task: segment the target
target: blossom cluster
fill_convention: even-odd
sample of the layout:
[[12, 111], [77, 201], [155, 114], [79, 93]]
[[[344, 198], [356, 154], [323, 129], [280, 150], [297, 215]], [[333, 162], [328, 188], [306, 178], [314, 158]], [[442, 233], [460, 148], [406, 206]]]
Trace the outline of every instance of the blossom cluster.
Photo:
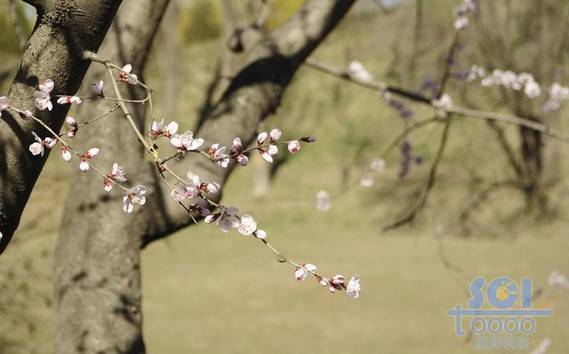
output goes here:
[[[237, 208], [220, 205], [214, 202], [221, 190], [221, 185], [216, 182], [202, 182], [198, 175], [188, 173], [188, 180], [182, 179], [165, 165], [171, 159], [190, 152], [198, 153], [217, 165], [226, 168], [234, 163], [243, 166], [248, 164], [250, 152], [257, 151], [265, 161], [272, 163], [279, 152], [278, 144], [285, 144], [288, 151], [293, 154], [300, 151], [302, 143], [313, 143], [315, 139], [309, 136], [293, 140], [281, 140], [282, 132], [278, 129], [258, 133], [254, 143], [249, 147], [244, 146], [240, 138], [235, 136], [229, 149], [218, 143], [213, 143], [205, 150], [201, 150], [206, 140], [194, 136], [191, 129], [179, 134], [179, 124], [173, 121], [165, 124], [164, 120], [160, 121], [153, 120], [150, 125], [147, 138], [132, 124], [139, 140], [154, 158], [158, 169], [170, 188], [172, 198], [188, 211], [191, 218], [195, 221], [194, 215], [202, 217], [205, 223], [217, 225], [224, 233], [234, 229], [240, 234], [258, 239], [267, 245], [278, 257], [279, 262], [285, 262], [296, 267], [295, 272], [296, 279], [303, 280], [311, 273], [315, 276], [319, 283], [327, 287], [332, 292], [343, 290], [353, 298], [357, 298], [361, 289], [359, 277], [353, 277], [347, 283], [342, 275], [338, 274], [330, 278], [323, 276], [316, 272], [315, 266], [305, 264], [301, 265], [288, 260], [267, 242], [267, 231], [259, 229], [257, 221], [250, 214], [240, 214]], [[125, 168], [115, 162], [107, 173], [94, 166], [91, 160], [101, 153], [99, 147], [92, 147], [84, 152], [76, 152], [64, 138], [74, 138], [82, 126], [100, 118], [80, 123], [74, 118], [69, 116], [64, 119], [68, 129], [58, 134], [41, 120], [28, 111], [21, 110], [11, 106], [7, 97], [0, 97], [0, 117], [3, 111], [11, 109], [18, 113], [22, 119], [32, 119], [43, 127], [48, 132], [47, 136], [41, 137], [36, 132], [32, 132], [33, 139], [28, 149], [33, 156], [44, 156], [46, 151], [54, 148], [57, 144], [61, 144], [61, 155], [64, 161], [70, 161], [74, 157], [79, 160], [79, 169], [84, 172], [94, 171], [102, 177], [104, 191], [111, 192], [115, 186], [123, 191], [122, 208], [126, 214], [133, 213], [136, 205], [142, 206], [146, 204], [147, 189], [144, 185], [127, 186], [128, 179]], [[81, 97], [73, 95], [53, 95], [55, 84], [53, 80], [48, 79], [39, 83], [34, 95], [36, 109], [40, 111], [51, 111], [54, 107], [52, 100], [56, 100], [58, 105], [80, 105], [83, 101]], [[111, 69], [119, 70], [118, 82], [133, 85], [140, 85], [151, 92], [132, 72], [132, 67], [129, 63], [121, 68], [107, 63], [109, 74], [112, 78]], [[115, 82], [112, 82], [116, 98], [106, 98], [103, 80], [91, 84], [92, 98], [134, 102], [122, 99]], [[159, 138], [165, 138], [176, 151], [172, 157], [163, 159], [157, 154], [156, 143]], [[361, 80], [366, 79], [364, 69], [356, 65], [352, 68]], [[171, 186], [163, 173], [167, 171], [176, 181], [176, 186]], [[130, 119], [129, 115], [125, 113], [126, 118]]]
[[349, 63], [347, 72], [350, 77], [357, 80], [364, 82], [369, 82], [373, 81], [373, 76], [364, 66], [361, 62], [357, 61], [353, 61]]
[[[465, 73], [464, 77], [467, 82], [480, 81], [480, 84], [485, 87], [502, 87], [513, 90], [523, 92], [526, 97], [533, 99], [540, 97], [544, 91], [543, 86], [538, 83], [532, 74], [526, 72], [516, 73], [510, 70], [504, 70], [496, 69], [489, 73], [480, 66], [474, 65]], [[547, 97], [542, 109], [545, 112], [552, 112], [559, 109], [562, 101], [569, 99], [569, 88], [558, 83], [553, 83], [545, 90]]]
[[363, 176], [360, 180], [360, 185], [365, 188], [371, 188], [375, 183], [375, 175], [381, 173], [385, 170], [385, 164], [386, 166], [385, 160], [379, 158], [375, 158], [377, 159], [372, 160], [368, 167], [366, 169]]
[[473, 0], [464, 0], [459, 6], [455, 8], [453, 14], [455, 18], [454, 26], [456, 30], [461, 30], [467, 27], [469, 23], [469, 16], [476, 11], [476, 5]]
[[324, 190], [322, 190], [316, 193], [316, 209], [322, 212], [328, 212], [331, 208], [331, 200], [330, 196], [328, 192]]
[[360, 279], [358, 276], [353, 276], [347, 284], [343, 275], [337, 274], [329, 278], [323, 276], [317, 273], [317, 266], [310, 264], [302, 264], [297, 266], [294, 275], [297, 281], [303, 281], [311, 274], [315, 276], [316, 281], [321, 285], [328, 288], [331, 293], [335, 293], [337, 291], [345, 290], [347, 295], [355, 299], [358, 298], [361, 290]]

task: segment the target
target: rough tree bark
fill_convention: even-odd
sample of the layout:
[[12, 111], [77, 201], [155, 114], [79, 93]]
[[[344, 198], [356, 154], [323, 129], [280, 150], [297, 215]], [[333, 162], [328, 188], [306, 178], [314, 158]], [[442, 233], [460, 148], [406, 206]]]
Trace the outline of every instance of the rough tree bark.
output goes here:
[[[109, 167], [115, 160], [125, 166], [132, 184], [144, 184], [148, 190], [147, 204], [130, 215], [124, 215], [121, 210], [120, 196], [103, 192], [101, 178], [93, 174], [82, 175], [76, 179], [67, 204], [62, 234], [56, 246], [55, 262], [56, 344], [57, 353], [70, 353], [75, 351], [137, 353], [144, 351], [141, 327], [139, 249], [146, 245], [192, 223], [185, 211], [172, 201], [169, 192], [148, 163], [133, 133], [124, 128], [125, 121], [117, 117], [110, 120], [92, 136], [88, 130], [83, 138], [86, 146], [100, 146], [101, 152], [96, 161]], [[248, 28], [240, 34], [242, 63], [235, 71], [221, 98], [213, 104], [196, 135], [206, 139], [205, 147], [214, 142], [228, 145], [238, 135], [247, 145], [253, 140], [259, 122], [274, 111], [298, 67], [345, 15], [356, 0], [307, 0], [294, 16], [285, 24], [268, 35], [255, 28]], [[190, 156], [172, 167], [184, 174], [188, 169], [201, 176], [204, 181], [216, 181], [223, 185], [233, 168], [222, 169], [197, 156]], [[125, 38], [114, 42], [121, 43], [122, 49], [112, 49], [113, 41], [107, 41], [101, 57], [115, 59], [119, 58], [121, 63], [131, 61], [139, 72], [142, 63], [136, 53], [144, 49], [136, 46], [138, 42]], [[149, 44], [151, 33], [129, 33], [128, 28], [143, 29], [133, 23], [125, 28], [128, 36], [142, 35], [137, 41]], [[147, 27], [152, 14], [133, 16], [132, 21], [142, 21]], [[138, 112], [138, 124], [143, 127], [142, 114]], [[137, 0], [137, 8], [146, 8]], [[150, 1], [155, 7], [161, 1]], [[111, 31], [114, 37], [122, 31]]]
[[[55, 82], [54, 94], [72, 94], [76, 92], [82, 81], [89, 64], [80, 57], [84, 50], [96, 51], [100, 45], [121, 2], [120, 0], [102, 0], [98, 1], [84, 0], [67, 1], [63, 0], [49, 0], [35, 1], [26, 1], [37, 8], [38, 16], [36, 25], [27, 45], [18, 71], [8, 95], [11, 105], [31, 111], [55, 131], [59, 131], [69, 107], [56, 105], [52, 111], [34, 111], [34, 93], [39, 81], [50, 78]], [[42, 158], [30, 155], [28, 148], [33, 141], [32, 130], [43, 136], [47, 136], [47, 132], [33, 121], [25, 121], [4, 111], [0, 121], [0, 232], [3, 236], [0, 242], [0, 254], [4, 251], [11, 239], [19, 223], [22, 213], [37, 179], [47, 158], [47, 154]]]
[[[143, 209], [135, 215], [126, 216], [121, 209], [121, 196], [117, 193], [107, 193], [102, 188], [102, 178], [94, 174], [76, 174], [67, 204], [60, 237], [56, 245], [54, 268], [55, 308], [55, 347], [57, 353], [144, 353], [141, 322], [140, 253], [140, 235], [146, 231], [146, 224], [143, 220], [154, 220], [150, 211]], [[127, 0], [122, 6], [100, 51], [100, 57], [122, 64], [131, 63], [138, 73], [142, 74], [152, 42], [170, 0]], [[95, 145], [101, 149], [96, 164], [105, 169], [110, 169], [114, 161], [126, 168], [133, 183], [151, 186], [155, 184], [153, 170], [148, 162], [144, 160], [144, 152], [125, 118], [117, 111], [105, 121], [79, 131], [76, 140], [85, 150]], [[88, 102], [80, 112], [80, 119], [87, 119], [102, 115], [112, 109], [112, 102]], [[100, 65], [92, 68], [85, 81], [87, 89], [93, 81], [103, 80], [110, 87], [109, 79], [104, 68]], [[139, 105], [131, 105], [139, 129], [144, 130], [144, 109]], [[129, 85], [128, 97], [144, 98], [145, 93]]]

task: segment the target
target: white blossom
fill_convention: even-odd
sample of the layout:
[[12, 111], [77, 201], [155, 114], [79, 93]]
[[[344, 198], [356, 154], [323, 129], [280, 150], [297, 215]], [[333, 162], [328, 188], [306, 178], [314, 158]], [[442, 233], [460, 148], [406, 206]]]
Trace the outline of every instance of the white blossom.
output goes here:
[[328, 212], [331, 208], [331, 204], [330, 197], [327, 191], [321, 190], [316, 195], [317, 202], [316, 203], [316, 207], [319, 211], [324, 212]]
[[241, 140], [239, 137], [237, 137], [233, 139], [232, 146], [230, 150], [230, 155], [242, 166], [246, 166], [248, 163], [248, 157], [245, 155]]
[[226, 148], [225, 146], [220, 146], [220, 144], [216, 143], [212, 144], [208, 150], [209, 155], [216, 164], [224, 168], [228, 167], [230, 162], [229, 155], [225, 154]]
[[224, 232], [228, 232], [230, 229], [239, 227], [240, 223], [238, 215], [238, 209], [233, 207], [229, 207], [219, 206], [219, 212], [209, 215], [204, 219], [204, 222], [209, 223], [216, 223], [220, 228]]
[[48, 109], [50, 111], [54, 108], [51, 100], [50, 92], [54, 89], [54, 83], [51, 79], [47, 79], [39, 84], [39, 90], [35, 91], [35, 105], [37, 109], [42, 110]]
[[[184, 151], [193, 151], [198, 149], [204, 142], [204, 140], [200, 138], [194, 138], [192, 131], [188, 130], [182, 134], [174, 134], [170, 139], [171, 146], [172, 145], [178, 149]], [[177, 130], [177, 122], [176, 125], [168, 125], [173, 132], [175, 127]]]
[[347, 287], [346, 288], [346, 293], [351, 297], [354, 299], [357, 299], [361, 290], [360, 279], [358, 276], [353, 276], [348, 283]]
[[[159, 136], [164, 136], [168, 138], [173, 138], [177, 132], [178, 128], [178, 123], [174, 121], [170, 122], [164, 128], [164, 120], [160, 121], [160, 122], [153, 120], [149, 131], [149, 135], [152, 139], [156, 140]], [[181, 139], [181, 136], [177, 136], [175, 142], [171, 143], [175, 146], [179, 148], [177, 145], [181, 146], [182, 141], [178, 141], [177, 139]], [[183, 134], [187, 134], [189, 133], [193, 143], [193, 132], [189, 131]]]
[[252, 235], [257, 229], [257, 223], [251, 215], [245, 214], [241, 216], [240, 220], [240, 224], [238, 228], [237, 227], [237, 231], [243, 235]]
[[375, 172], [383, 172], [385, 168], [385, 160], [379, 158], [375, 158], [377, 159], [372, 160], [369, 166], [370, 169]]
[[[257, 148], [262, 158], [269, 163], [273, 163], [273, 158], [278, 152], [278, 148], [276, 144], [277, 141], [280, 137], [282, 133], [279, 129], [273, 129], [269, 134], [262, 132], [258, 135], [257, 140]], [[267, 139], [269, 142], [268, 148], [266, 145]]]
[[302, 264], [301, 266], [296, 268], [294, 275], [297, 281], [304, 281], [306, 278], [310, 273], [310, 272], [314, 272], [317, 270], [317, 266], [316, 266], [312, 264]]
[[360, 185], [365, 188], [370, 188], [374, 185], [375, 181], [374, 177], [369, 175], [365, 175], [367, 176], [362, 177], [360, 181]]
[[90, 169], [89, 160], [96, 156], [99, 153], [100, 149], [95, 147], [90, 149], [85, 153], [80, 156], [80, 165], [79, 167], [81, 171], [86, 172]]
[[68, 147], [66, 145], [62, 145], [61, 148], [62, 159], [67, 162], [68, 162], [71, 160], [72, 156], [72, 154]]
[[119, 74], [119, 81], [127, 83], [133, 85], [137, 85], [138, 81], [137, 75], [131, 73], [132, 69], [132, 65], [130, 64], [126, 64], [121, 70]]
[[295, 140], [288, 142], [287, 147], [289, 152], [293, 153], [293, 154], [298, 152], [299, 150], [300, 152], [301, 145], [299, 141], [298, 140]]
[[554, 270], [549, 276], [548, 280], [548, 284], [552, 287], [564, 289], [569, 289], [569, 279], [568, 277], [557, 270]]
[[448, 109], [452, 108], [453, 104], [451, 97], [447, 94], [443, 94], [439, 99], [433, 101], [433, 105], [438, 108], [443, 109]]
[[70, 128], [67, 132], [67, 136], [70, 138], [74, 137], [77, 133], [79, 128], [79, 125], [76, 120], [72, 117], [68, 116], [65, 120], [65, 123], [70, 126]]
[[94, 94], [102, 98], [104, 98], [105, 97], [104, 92], [104, 82], [101, 80], [92, 84], [91, 85], [91, 90], [93, 93]]
[[80, 97], [76, 96], [62, 96], [58, 98], [57, 103], [61, 105], [69, 104], [73, 104], [78, 105], [82, 103], [82, 101]]
[[34, 132], [32, 132], [32, 134], [35, 140], [36, 141], [29, 146], [29, 151], [34, 155], [38, 155], [43, 156], [46, 148], [51, 149], [57, 142], [57, 140], [49, 137], [42, 139]]
[[344, 289], [345, 285], [345, 279], [343, 275], [337, 274], [336, 273], [328, 282], [328, 287], [329, 291], [333, 293], [337, 290], [341, 290]]
[[138, 185], [128, 190], [123, 198], [123, 211], [128, 214], [133, 212], [135, 203], [141, 206], [145, 204], [146, 200], [145, 193], [146, 195], [146, 189], [143, 185]]
[[353, 61], [349, 63], [348, 68], [348, 73], [351, 77], [364, 82], [369, 82], [373, 81], [373, 77], [371, 73], [367, 70], [361, 62], [357, 61]]

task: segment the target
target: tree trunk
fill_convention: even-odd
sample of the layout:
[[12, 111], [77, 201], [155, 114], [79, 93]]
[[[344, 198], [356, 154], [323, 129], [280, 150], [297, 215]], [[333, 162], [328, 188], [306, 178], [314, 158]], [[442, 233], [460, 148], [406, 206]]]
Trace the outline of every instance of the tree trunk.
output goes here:
[[[25, 50], [18, 72], [7, 96], [11, 105], [19, 109], [31, 111], [55, 131], [59, 131], [69, 108], [69, 105], [55, 105], [53, 111], [37, 111], [34, 106], [34, 93], [40, 81], [51, 79], [56, 83], [52, 94], [74, 94], [79, 87], [90, 63], [82, 59], [83, 50], [97, 51], [121, 2], [120, 0], [91, 1], [87, 0], [76, 0], [72, 2], [58, 0], [26, 1], [37, 8], [38, 14], [36, 25]], [[42, 158], [30, 154], [28, 147], [33, 141], [32, 130], [43, 137], [48, 136], [47, 131], [34, 121], [25, 121], [17, 116], [5, 111], [0, 119], [0, 187], [0, 232], [3, 236], [0, 240], [0, 254], [4, 251], [11, 239], [19, 223], [22, 213], [37, 179], [47, 158], [48, 153]]]
[[[95, 353], [143, 353], [139, 248], [193, 223], [185, 211], [173, 201], [167, 188], [158, 182], [154, 167], [144, 159], [144, 153], [123, 119], [118, 116], [89, 130], [85, 147], [98, 146], [101, 150], [96, 162], [109, 169], [114, 161], [126, 167], [131, 184], [144, 184], [148, 189], [146, 205], [136, 209], [135, 213], [126, 216], [121, 210], [120, 196], [103, 192], [102, 179], [93, 174], [80, 175], [75, 181], [67, 204], [62, 234], [57, 243], [55, 257], [56, 352], [65, 354], [78, 352]], [[285, 24], [269, 35], [244, 36], [243, 51], [244, 60], [218, 102], [214, 105], [196, 135], [206, 139], [206, 145], [217, 141], [227, 145], [238, 135], [246, 145], [254, 139], [259, 122], [273, 112], [280, 102], [280, 98], [299, 66], [344, 16], [355, 1], [307, 0], [298, 13]], [[124, 63], [133, 62], [135, 70], [141, 71], [144, 61], [138, 61], [148, 48], [157, 7], [167, 0], [131, 0], [126, 3], [100, 57]], [[179, 172], [194, 171], [205, 181], [225, 182], [233, 168], [222, 169], [199, 157], [191, 156], [171, 167]], [[96, 112], [85, 112], [85, 117], [95, 116], [106, 111], [99, 107]], [[139, 126], [144, 129], [142, 112], [136, 112]], [[87, 84], [102, 78], [101, 74], [93, 73]], [[144, 25], [140, 26], [135, 23], [143, 19]]]
[[[121, 195], [115, 191], [108, 193], [103, 190], [102, 178], [94, 173], [82, 174], [77, 171], [67, 203], [60, 237], [56, 245], [54, 267], [55, 311], [55, 345], [57, 353], [141, 353], [145, 352], [142, 332], [140, 258], [141, 234], [146, 233], [144, 220], [153, 220], [153, 216], [140, 209], [131, 215], [125, 215], [121, 209]], [[129, 0], [124, 3], [101, 49], [100, 57], [122, 64], [131, 63], [138, 73], [142, 73], [151, 44], [169, 0]], [[76, 138], [84, 149], [95, 146], [102, 149], [95, 164], [110, 171], [112, 164], [116, 162], [125, 167], [132, 183], [152, 186], [154, 176], [152, 166], [144, 162], [144, 151], [123, 116], [117, 112], [105, 121], [95, 123], [79, 131]], [[102, 115], [112, 107], [112, 103], [97, 101], [86, 102], [78, 118], [82, 120]], [[97, 66], [90, 71], [85, 83], [88, 88], [93, 81], [104, 80], [110, 86], [104, 68]], [[140, 130], [144, 130], [144, 111], [139, 104], [131, 107]], [[143, 98], [143, 92], [130, 89], [129, 97]]]

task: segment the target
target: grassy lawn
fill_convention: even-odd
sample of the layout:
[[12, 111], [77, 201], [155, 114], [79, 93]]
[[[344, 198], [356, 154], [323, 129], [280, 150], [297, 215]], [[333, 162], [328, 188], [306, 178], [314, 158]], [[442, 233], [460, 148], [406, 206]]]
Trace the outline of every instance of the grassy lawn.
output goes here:
[[[235, 233], [224, 234], [208, 224], [191, 228], [149, 248], [143, 258], [145, 327], [150, 352], [159, 353], [183, 352], [212, 353], [461, 353], [476, 352], [471, 344], [454, 335], [453, 321], [446, 312], [457, 304], [466, 305], [468, 283], [442, 264], [440, 246], [444, 255], [468, 277], [484, 276], [490, 279], [504, 274], [513, 278], [532, 277], [535, 288], [544, 286], [551, 269], [569, 272], [569, 240], [566, 233], [547, 227], [531, 228], [513, 238], [506, 234], [503, 239], [455, 237], [451, 232], [435, 235], [431, 225], [418, 229], [407, 229], [382, 235], [379, 222], [373, 220], [382, 208], [365, 208], [358, 193], [338, 199], [329, 213], [320, 213], [313, 207], [314, 195], [318, 185], [335, 174], [324, 166], [314, 166], [314, 170], [302, 172], [303, 161], [293, 161], [282, 173], [268, 197], [261, 201], [251, 200], [247, 189], [250, 179], [247, 172], [233, 178], [226, 205], [238, 205], [258, 218], [274, 243], [289, 257], [317, 264], [325, 272], [358, 273], [363, 279], [362, 297], [355, 301], [342, 294], [330, 294], [313, 281], [297, 284], [293, 277], [293, 269], [277, 263], [271, 253], [259, 243]], [[552, 337], [551, 353], [564, 353], [569, 346], [569, 339], [563, 334], [569, 323], [569, 297], [567, 291], [550, 290], [534, 304], [555, 309], [553, 317], [539, 320], [536, 334], [529, 339], [531, 349], [544, 337]], [[304, 174], [301, 190], [290, 192], [299, 174]]]

